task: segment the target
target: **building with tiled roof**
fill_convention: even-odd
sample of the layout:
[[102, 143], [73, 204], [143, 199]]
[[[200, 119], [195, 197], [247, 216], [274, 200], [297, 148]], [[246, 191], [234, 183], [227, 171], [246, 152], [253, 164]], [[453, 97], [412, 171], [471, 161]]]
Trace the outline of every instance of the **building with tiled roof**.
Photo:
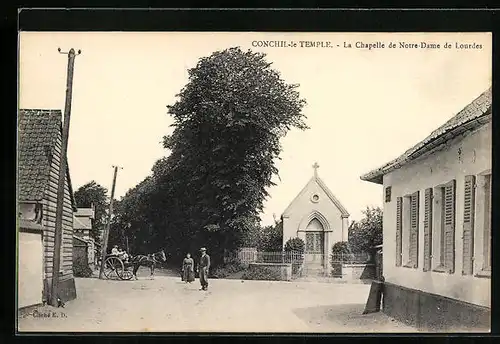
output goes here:
[[384, 216], [383, 223], [383, 262], [384, 294], [383, 311], [392, 317], [419, 327], [442, 331], [467, 329], [486, 330], [490, 328], [491, 301], [491, 215], [492, 91], [490, 87], [449, 120], [399, 157], [362, 176], [362, 180], [383, 185]]
[[75, 235], [84, 240], [87, 244], [87, 254], [86, 258], [89, 265], [94, 264], [95, 256], [95, 244], [94, 240], [91, 236], [91, 232], [93, 229], [93, 221], [95, 217], [95, 209], [92, 203], [91, 208], [77, 208], [77, 210], [74, 214], [74, 231]]
[[[59, 169], [61, 158], [62, 128], [62, 115], [60, 110], [20, 109], [18, 117], [18, 178], [19, 232], [19, 307], [29, 306], [36, 301], [42, 302], [50, 299], [53, 260], [54, 254], [54, 239]], [[76, 209], [71, 182], [70, 175], [68, 167], [66, 175], [63, 217], [63, 232], [60, 257], [61, 261], [59, 274], [60, 286], [57, 292], [59, 296], [63, 301], [72, 299], [76, 297], [76, 293], [72, 267], [73, 213]]]

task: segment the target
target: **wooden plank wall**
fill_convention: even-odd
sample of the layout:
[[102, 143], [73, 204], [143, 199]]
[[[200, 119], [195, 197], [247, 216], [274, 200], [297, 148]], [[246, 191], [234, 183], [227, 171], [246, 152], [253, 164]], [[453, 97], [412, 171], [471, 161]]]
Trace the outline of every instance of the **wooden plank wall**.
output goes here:
[[[44, 225], [46, 229], [44, 235], [45, 259], [44, 263], [45, 269], [45, 278], [48, 279], [52, 277], [52, 268], [54, 252], [54, 239], [57, 199], [58, 177], [61, 152], [61, 135], [59, 135], [53, 154], [50, 172], [49, 182], [45, 190], [44, 209]], [[65, 280], [73, 278], [72, 264], [73, 236], [73, 210], [70, 195], [69, 184], [66, 177], [64, 200], [63, 223], [63, 235], [62, 239], [60, 271], [63, 271], [60, 275], [60, 280]]]

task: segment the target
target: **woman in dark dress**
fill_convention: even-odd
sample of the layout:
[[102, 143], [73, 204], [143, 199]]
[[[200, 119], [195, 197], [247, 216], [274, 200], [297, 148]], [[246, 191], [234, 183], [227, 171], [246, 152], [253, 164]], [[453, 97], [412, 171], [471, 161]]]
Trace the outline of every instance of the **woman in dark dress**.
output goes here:
[[190, 283], [194, 281], [194, 261], [191, 257], [190, 253], [187, 253], [186, 257], [183, 262], [182, 269], [183, 278], [181, 279], [186, 283]]

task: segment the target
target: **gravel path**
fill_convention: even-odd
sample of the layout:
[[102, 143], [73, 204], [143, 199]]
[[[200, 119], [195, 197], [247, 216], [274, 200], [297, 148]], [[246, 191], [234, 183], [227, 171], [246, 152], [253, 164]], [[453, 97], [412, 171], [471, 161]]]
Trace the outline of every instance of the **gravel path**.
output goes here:
[[306, 282], [279, 282], [228, 280], [210, 280], [210, 288], [208, 292], [199, 291], [198, 279], [192, 284], [184, 284], [179, 278], [167, 276], [157, 276], [153, 281], [143, 277], [138, 281], [110, 281], [93, 278], [76, 280], [78, 298], [67, 303], [65, 308], [44, 307], [19, 319], [19, 331], [60, 331], [65, 332], [98, 331], [137, 332], [283, 332], [287, 333], [308, 332], [415, 332], [415, 329], [392, 320], [380, 312], [375, 314], [361, 315], [369, 291], [370, 285], [357, 284], [353, 285]]

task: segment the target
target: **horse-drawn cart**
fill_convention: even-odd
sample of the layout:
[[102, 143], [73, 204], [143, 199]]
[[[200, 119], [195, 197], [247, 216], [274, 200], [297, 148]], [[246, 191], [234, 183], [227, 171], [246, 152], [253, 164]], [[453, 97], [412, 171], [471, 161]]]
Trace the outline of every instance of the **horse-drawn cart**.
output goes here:
[[[150, 267], [151, 277], [154, 277], [155, 266], [158, 264], [166, 261], [166, 256], [163, 250], [158, 252], [146, 255], [141, 254], [134, 256], [129, 256], [129, 260], [123, 260], [120, 256], [112, 254], [105, 256], [104, 269], [103, 273], [107, 279], [130, 280], [133, 278], [137, 279], [137, 272], [140, 266]], [[128, 270], [132, 267], [132, 271]]]
[[133, 277], [133, 272], [128, 269], [134, 265], [127, 261], [122, 260], [121, 258], [115, 255], [107, 255], [104, 266], [104, 270], [103, 272], [107, 279], [131, 280]]

